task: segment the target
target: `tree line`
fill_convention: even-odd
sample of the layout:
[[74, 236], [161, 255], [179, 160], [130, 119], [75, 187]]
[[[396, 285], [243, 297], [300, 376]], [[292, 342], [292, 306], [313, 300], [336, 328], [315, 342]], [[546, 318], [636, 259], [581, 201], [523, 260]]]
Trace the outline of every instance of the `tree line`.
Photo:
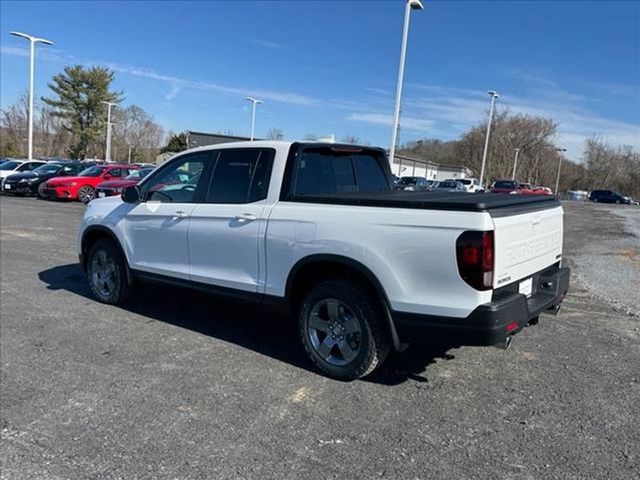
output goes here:
[[[112, 143], [111, 160], [127, 161], [131, 150], [131, 162], [154, 162], [156, 156], [166, 139], [166, 131], [143, 109], [137, 105], [121, 106], [124, 100], [123, 92], [111, 90], [115, 74], [108, 69], [100, 67], [86, 68], [80, 65], [65, 67], [63, 72], [54, 76], [48, 86], [53, 95], [36, 100], [34, 107], [34, 156], [42, 158], [65, 157], [74, 159], [105, 158], [107, 115], [107, 106], [104, 102], [111, 102], [116, 105], [112, 110]], [[27, 147], [28, 113], [28, 96], [24, 93], [11, 105], [0, 111], [0, 157], [19, 157], [25, 155]]]
[[[560, 160], [562, 162], [559, 192], [575, 190], [612, 189], [634, 197], [640, 197], [640, 154], [630, 146], [613, 146], [601, 138], [593, 137], [586, 140], [581, 163], [566, 159], [553, 142], [556, 140], [558, 124], [550, 118], [521, 114], [510, 114], [508, 110], [502, 110], [496, 113], [492, 126], [484, 177], [490, 182], [497, 179], [511, 179], [513, 172], [515, 149], [519, 149], [516, 176], [517, 180], [554, 188]], [[399, 154], [430, 160], [437, 163], [462, 165], [469, 168], [478, 176], [480, 171], [486, 132], [486, 122], [471, 127], [455, 140], [422, 139], [405, 143], [398, 150]]]

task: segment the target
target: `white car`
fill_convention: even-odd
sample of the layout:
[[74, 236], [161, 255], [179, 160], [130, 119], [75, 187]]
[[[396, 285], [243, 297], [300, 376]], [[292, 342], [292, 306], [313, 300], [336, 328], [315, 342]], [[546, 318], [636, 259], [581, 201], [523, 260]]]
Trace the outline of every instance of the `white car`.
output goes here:
[[475, 178], [461, 178], [457, 179], [448, 179], [444, 181], [456, 181], [462, 183], [465, 188], [467, 192], [475, 193], [476, 192], [484, 192], [484, 188], [481, 185], [479, 180]]
[[48, 162], [37, 160], [15, 160], [11, 159], [4, 162], [0, 164], [0, 184], [4, 184], [5, 178], [12, 174], [30, 171]]
[[460, 345], [508, 345], [512, 335], [537, 322], [540, 312], [557, 313], [569, 285], [569, 269], [562, 267], [563, 209], [553, 196], [470, 195], [466, 193], [394, 191], [387, 155], [379, 148], [312, 142], [255, 141], [208, 146], [182, 152], [155, 170], [136, 186], [124, 188], [122, 196], [90, 201], [78, 231], [77, 250], [94, 296], [103, 303], [122, 304], [137, 281], [157, 281], [182, 285], [252, 302], [259, 307], [277, 307], [297, 318], [300, 340], [311, 362], [324, 374], [343, 380], [365, 376], [383, 362], [391, 348], [401, 349], [417, 335], [447, 334]]

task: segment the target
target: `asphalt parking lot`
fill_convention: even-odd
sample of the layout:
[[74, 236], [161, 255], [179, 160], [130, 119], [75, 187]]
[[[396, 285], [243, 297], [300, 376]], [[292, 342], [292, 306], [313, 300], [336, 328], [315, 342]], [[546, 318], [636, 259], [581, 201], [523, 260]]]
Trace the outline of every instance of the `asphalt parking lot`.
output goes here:
[[417, 346], [395, 356], [370, 378], [346, 384], [312, 373], [289, 323], [260, 312], [187, 291], [155, 286], [141, 288], [127, 309], [95, 303], [76, 260], [74, 241], [83, 205], [1, 197], [1, 283], [1, 479], [65, 478], [276, 478], [280, 479], [355, 478], [630, 479], [640, 476], [640, 304], [637, 281], [640, 274], [640, 208], [581, 204], [566, 204], [565, 253], [574, 271], [572, 288], [559, 317], [544, 316], [539, 325], [518, 334], [510, 350], [470, 347], [450, 349], [443, 345]]

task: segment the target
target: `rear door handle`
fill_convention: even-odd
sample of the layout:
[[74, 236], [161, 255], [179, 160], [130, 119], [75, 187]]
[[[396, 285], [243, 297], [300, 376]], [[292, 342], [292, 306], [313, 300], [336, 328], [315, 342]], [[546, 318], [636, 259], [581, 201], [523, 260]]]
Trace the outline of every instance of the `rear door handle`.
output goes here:
[[175, 217], [173, 218], [185, 218], [189, 217], [189, 214], [187, 212], [181, 211], [176, 211], [173, 216]]
[[253, 221], [257, 219], [257, 218], [255, 215], [247, 213], [244, 213], [237, 216], [235, 218], [241, 221]]

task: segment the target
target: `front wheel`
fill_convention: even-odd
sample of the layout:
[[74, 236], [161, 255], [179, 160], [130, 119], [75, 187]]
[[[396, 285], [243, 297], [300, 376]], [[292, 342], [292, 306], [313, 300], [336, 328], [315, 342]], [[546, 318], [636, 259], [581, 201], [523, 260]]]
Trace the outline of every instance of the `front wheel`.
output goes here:
[[104, 239], [99, 240], [91, 247], [87, 261], [87, 274], [90, 286], [94, 295], [100, 302], [110, 304], [121, 304], [125, 302], [129, 294], [130, 288], [127, 278], [127, 267], [125, 258], [118, 246], [111, 240]]
[[80, 188], [78, 192], [78, 200], [85, 204], [87, 204], [96, 197], [96, 192], [94, 188], [90, 186], [85, 186], [81, 188]]
[[341, 380], [352, 380], [366, 376], [372, 372], [384, 361], [390, 350], [389, 337], [385, 328], [381, 311], [374, 296], [356, 283], [342, 280], [333, 280], [320, 283], [307, 294], [301, 304], [298, 321], [300, 337], [306, 352], [315, 367], [325, 375]]

